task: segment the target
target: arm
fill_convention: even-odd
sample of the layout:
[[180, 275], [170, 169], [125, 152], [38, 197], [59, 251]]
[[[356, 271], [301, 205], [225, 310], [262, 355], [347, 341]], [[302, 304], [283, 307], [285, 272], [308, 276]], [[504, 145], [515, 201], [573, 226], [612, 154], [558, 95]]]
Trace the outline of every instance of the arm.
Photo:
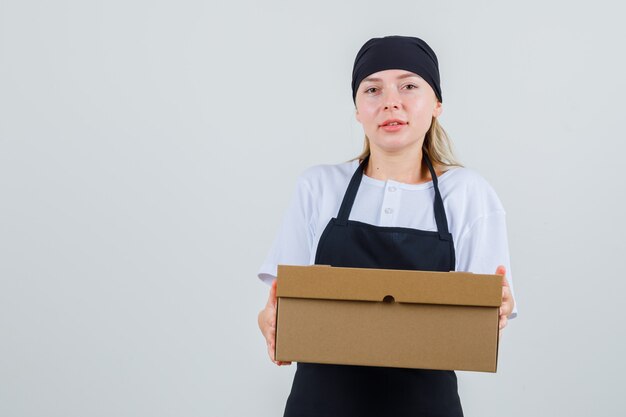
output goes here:
[[493, 274], [502, 275], [502, 304], [500, 310], [500, 327], [501, 331], [507, 324], [508, 320], [517, 316], [517, 308], [514, 298], [513, 282], [510, 271], [510, 261], [504, 211], [499, 210], [481, 217], [472, 223], [459, 239], [458, 245], [457, 270], [478, 273]]
[[269, 294], [266, 306], [258, 313], [258, 326], [265, 339], [270, 359], [277, 365], [288, 365], [292, 362], [275, 361], [276, 316], [277, 302], [276, 293], [277, 279], [277, 264], [302, 265], [308, 265], [313, 243], [313, 236], [311, 228], [311, 222], [313, 206], [313, 200], [310, 188], [302, 176], [298, 179], [296, 188], [282, 221], [269, 253], [259, 271], [258, 276], [261, 280], [270, 286]]

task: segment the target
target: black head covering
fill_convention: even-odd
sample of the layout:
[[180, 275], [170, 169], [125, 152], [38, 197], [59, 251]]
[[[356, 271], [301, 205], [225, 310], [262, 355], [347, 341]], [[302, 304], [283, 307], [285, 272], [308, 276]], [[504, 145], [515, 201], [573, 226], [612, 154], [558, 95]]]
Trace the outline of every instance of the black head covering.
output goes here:
[[394, 36], [387, 36], [382, 38], [372, 38], [363, 45], [356, 56], [352, 74], [352, 88], [353, 102], [355, 99], [357, 90], [362, 80], [376, 72], [389, 69], [400, 69], [412, 72], [422, 77], [433, 89], [438, 99], [442, 102], [438, 61], [434, 51], [422, 40], [416, 37]]

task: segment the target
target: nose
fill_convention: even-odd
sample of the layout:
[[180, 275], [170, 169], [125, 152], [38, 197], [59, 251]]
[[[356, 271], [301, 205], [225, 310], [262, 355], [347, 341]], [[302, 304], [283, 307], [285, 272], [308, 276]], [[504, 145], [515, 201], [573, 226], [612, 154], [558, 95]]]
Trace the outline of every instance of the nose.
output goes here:
[[401, 105], [400, 96], [394, 91], [389, 92], [389, 89], [385, 95], [383, 103], [384, 103], [384, 110], [399, 109]]

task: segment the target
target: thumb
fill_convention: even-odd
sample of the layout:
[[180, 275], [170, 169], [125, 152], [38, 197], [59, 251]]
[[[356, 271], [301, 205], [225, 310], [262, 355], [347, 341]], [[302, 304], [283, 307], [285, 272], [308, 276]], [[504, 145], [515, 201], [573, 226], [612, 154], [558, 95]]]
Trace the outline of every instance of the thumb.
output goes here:
[[508, 282], [506, 278], [506, 269], [503, 265], [499, 265], [496, 270], [496, 275], [502, 275], [502, 285], [506, 287], [510, 286], [509, 285]]

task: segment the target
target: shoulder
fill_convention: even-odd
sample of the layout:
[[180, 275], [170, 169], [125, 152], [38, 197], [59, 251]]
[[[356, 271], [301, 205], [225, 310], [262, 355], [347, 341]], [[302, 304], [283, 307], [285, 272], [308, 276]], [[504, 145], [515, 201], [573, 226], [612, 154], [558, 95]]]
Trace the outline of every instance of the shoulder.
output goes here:
[[297, 179], [298, 185], [307, 188], [312, 192], [317, 193], [330, 188], [341, 187], [345, 188], [358, 165], [358, 161], [348, 161], [337, 164], [322, 164], [313, 166], [308, 168], [301, 173]]
[[486, 214], [492, 212], [505, 211], [496, 192], [489, 182], [479, 173], [474, 169], [463, 167], [452, 167], [441, 176], [440, 183], [440, 187], [443, 200], [448, 199], [452, 202], [461, 204], [465, 206], [474, 206], [482, 212]]

